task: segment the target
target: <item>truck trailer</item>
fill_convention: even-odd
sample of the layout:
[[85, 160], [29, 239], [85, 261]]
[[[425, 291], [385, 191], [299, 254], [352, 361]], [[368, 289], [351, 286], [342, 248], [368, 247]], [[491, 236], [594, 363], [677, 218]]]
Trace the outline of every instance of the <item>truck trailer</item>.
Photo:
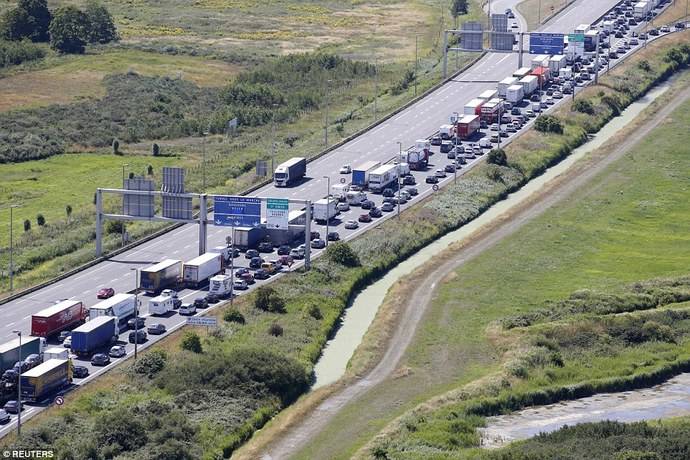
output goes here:
[[277, 166], [274, 173], [274, 183], [276, 187], [283, 187], [288, 186], [305, 177], [307, 165], [306, 158], [300, 157], [295, 157]]
[[498, 85], [498, 93], [500, 97], [506, 97], [506, 93], [508, 88], [518, 83], [518, 78], [514, 77], [507, 77], [499, 82]]
[[539, 82], [537, 77], [532, 75], [521, 78], [520, 83], [523, 87], [523, 91], [525, 96], [530, 96], [534, 91], [538, 89]]
[[176, 286], [182, 271], [182, 260], [166, 259], [159, 263], [140, 270], [140, 288], [149, 293], [157, 293], [164, 289]]
[[233, 230], [233, 239], [235, 248], [243, 250], [256, 248], [259, 243], [266, 235], [266, 229], [261, 227], [235, 227]]
[[531, 61], [531, 69], [533, 70], [539, 67], [548, 66], [548, 62], [549, 56], [547, 55], [539, 55], [534, 57]]
[[368, 184], [369, 180], [369, 176], [372, 171], [380, 167], [381, 163], [377, 161], [368, 161], [354, 168], [352, 172], [352, 185], [362, 188], [366, 188]]
[[527, 67], [522, 67], [517, 70], [513, 73], [513, 77], [515, 77], [519, 80], [530, 74], [531, 70], [531, 68]]
[[112, 297], [104, 300], [89, 308], [89, 318], [92, 320], [101, 316], [112, 317], [116, 319], [117, 332], [118, 334], [128, 328], [127, 323], [129, 319], [135, 317], [138, 305], [140, 307], [140, 301], [134, 294], [118, 293]]
[[337, 207], [337, 200], [330, 198], [326, 198], [315, 201], [313, 204], [313, 208], [312, 217], [317, 223], [324, 223], [324, 224], [334, 218], [338, 214]]
[[478, 99], [482, 99], [483, 100], [488, 101], [497, 97], [498, 97], [498, 91], [496, 90], [484, 90], [478, 97]]
[[456, 126], [457, 130], [457, 134], [460, 139], [465, 140], [473, 136], [480, 128], [480, 117], [475, 115], [466, 115], [458, 121]]
[[415, 141], [415, 146], [407, 152], [406, 159], [407, 163], [409, 166], [410, 170], [421, 171], [426, 170], [428, 164], [431, 148], [431, 144], [429, 140], [425, 139], [419, 139]]
[[482, 108], [481, 119], [489, 123], [497, 122], [501, 115], [503, 104], [499, 99], [494, 99], [487, 102]]
[[566, 56], [562, 55], [554, 55], [549, 60], [549, 68], [552, 75], [558, 75], [560, 70], [566, 65]]
[[61, 346], [57, 347], [47, 348], [43, 353], [43, 362], [47, 361], [51, 359], [69, 359], [69, 350]]
[[23, 337], [21, 340], [21, 355], [20, 352], [20, 339], [18, 338], [0, 345], [0, 375], [6, 370], [12, 368], [17, 361], [22, 361], [31, 354], [42, 354], [46, 342], [45, 338], [33, 337]]
[[550, 69], [547, 67], [538, 67], [532, 70], [531, 75], [536, 76], [538, 80], [538, 84], [542, 87], [547, 84], [550, 79]]
[[211, 277], [209, 284], [209, 293], [215, 294], [221, 297], [225, 297], [231, 293], [233, 280], [231, 275], [226, 275], [222, 274]]
[[71, 363], [69, 359], [50, 359], [20, 375], [22, 399], [31, 402], [43, 401], [45, 398], [66, 387], [72, 382]]
[[483, 105], [486, 101], [483, 99], [475, 98], [470, 101], [464, 106], [463, 113], [465, 115], [481, 115], [481, 109]]
[[62, 331], [70, 329], [84, 322], [87, 315], [87, 311], [82, 302], [75, 300], [64, 300], [33, 315], [31, 319], [31, 335], [41, 337], [49, 337]]
[[174, 310], [174, 301], [172, 297], [167, 295], [159, 295], [149, 300], [148, 305], [149, 313], [152, 315], [164, 315], [173, 310]]
[[371, 172], [369, 178], [369, 189], [373, 192], [381, 192], [390, 185], [394, 184], [397, 180], [399, 167], [395, 164], [386, 164], [388, 165], [383, 165]]
[[98, 349], [117, 340], [116, 318], [109, 316], [101, 316], [88, 321], [71, 332], [71, 348], [74, 353], [80, 356], [88, 356]]
[[183, 282], [188, 286], [197, 287], [203, 284], [209, 280], [209, 278], [219, 273], [222, 269], [222, 263], [220, 255], [216, 253], [205, 253], [183, 264]]
[[524, 96], [524, 87], [520, 84], [510, 86], [507, 90], [506, 95], [506, 100], [514, 104], [518, 104], [523, 100]]

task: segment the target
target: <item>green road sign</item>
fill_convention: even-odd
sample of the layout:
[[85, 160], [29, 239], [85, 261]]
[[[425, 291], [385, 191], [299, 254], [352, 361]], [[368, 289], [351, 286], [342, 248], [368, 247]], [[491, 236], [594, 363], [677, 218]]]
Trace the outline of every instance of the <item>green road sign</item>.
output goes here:
[[288, 230], [289, 199], [284, 199], [268, 198], [266, 207], [267, 213], [266, 212], [267, 220], [267, 228], [283, 229]]

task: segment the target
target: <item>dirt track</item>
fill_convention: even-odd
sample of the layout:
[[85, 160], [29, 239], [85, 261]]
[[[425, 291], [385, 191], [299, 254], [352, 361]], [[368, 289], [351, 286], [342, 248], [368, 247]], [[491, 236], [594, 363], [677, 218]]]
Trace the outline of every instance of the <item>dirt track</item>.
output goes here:
[[526, 223], [542, 214], [545, 210], [567, 198], [605, 168], [621, 158], [633, 146], [644, 138], [674, 110], [690, 97], [690, 88], [686, 88], [665, 106], [652, 115], [648, 122], [628, 135], [605, 156], [589, 155], [590, 161], [581, 161], [564, 174], [551, 181], [525, 203], [516, 207], [479, 232], [470, 242], [434, 270], [427, 271], [426, 279], [419, 285], [432, 287], [432, 289], [418, 289], [401, 308], [405, 311], [382, 359], [371, 372], [351, 385], [327, 398], [317, 406], [315, 410], [274, 443], [261, 458], [265, 460], [285, 459], [304, 446], [350, 401], [382, 382], [394, 372], [411, 341], [418, 325], [436, 291], [436, 281], [517, 231]]

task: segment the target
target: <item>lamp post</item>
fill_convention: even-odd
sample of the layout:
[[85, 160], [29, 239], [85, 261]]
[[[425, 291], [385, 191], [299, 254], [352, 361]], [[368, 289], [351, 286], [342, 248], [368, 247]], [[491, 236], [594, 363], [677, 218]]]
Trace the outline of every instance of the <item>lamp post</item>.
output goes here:
[[326, 207], [326, 237], [325, 242], [326, 240], [326, 246], [328, 246], [328, 242], [329, 240], [328, 236], [329, 232], [329, 223], [330, 217], [329, 219], [330, 209], [330, 177], [328, 176], [323, 176], [323, 178], [327, 180], [327, 184]]
[[540, 26], [541, 22], [541, 7], [542, 3], [541, 0], [539, 0], [538, 5], [538, 23]]
[[[124, 248], [125, 243], [125, 239], [126, 225], [125, 221], [122, 221], [122, 226], [121, 239], [122, 245]], [[122, 188], [125, 189], [125, 168], [129, 166], [130, 165], [126, 163], [122, 165]], [[125, 212], [125, 200], [123, 197], [122, 213], [124, 216]]]
[[455, 136], [454, 140], [455, 140], [454, 163], [454, 184], [458, 183], [457, 182], [458, 154], [459, 156], [458, 147], [459, 134], [458, 130], [459, 114], [458, 112], [452, 112], [455, 120]]
[[22, 409], [21, 396], [21, 373], [22, 359], [22, 332], [18, 330], [11, 331], [19, 336], [19, 352], [20, 370], [20, 374], [18, 378], [17, 395], [17, 403], [18, 407], [17, 418], [17, 434], [18, 438], [21, 438], [21, 413]]
[[131, 268], [135, 273], [135, 292], [134, 290], [135, 298], [135, 321], [134, 319], [135, 327], [134, 354], [134, 360], [136, 361], [138, 354], [138, 332], [139, 328], [138, 324], [139, 304], [138, 294], [139, 284], [139, 270], [136, 268]]
[[10, 255], [9, 274], [9, 278], [10, 292], [14, 291], [13, 290], [13, 274], [14, 270], [13, 263], [13, 209], [19, 207], [19, 205], [10, 205]]
[[[275, 130], [275, 112], [279, 104], [272, 104], [273, 109], [272, 118], [272, 138], [271, 143], [272, 141], [271, 160], [271, 171], [275, 171], [275, 157], [276, 153]], [[233, 235], [233, 242], [234, 240], [234, 233]]]
[[206, 189], [206, 137], [208, 133], [207, 131], [203, 131], [202, 134], [203, 139], [202, 140], [202, 193], [205, 193]]
[[402, 141], [397, 141], [399, 148], [399, 153], [397, 171], [397, 176], [396, 180], [397, 186], [397, 217], [400, 218], [400, 193], [401, 189], [400, 178], [400, 170], [402, 159]]
[[419, 34], [415, 34], [415, 68], [414, 89], [414, 95], [416, 98], [417, 94], [417, 90], [418, 70], [418, 40]]
[[333, 81], [330, 79], [326, 79], [325, 92], [326, 101], [325, 112], [325, 120], [324, 135], [324, 139], [325, 147], [328, 147], [328, 136], [329, 114], [329, 84]]

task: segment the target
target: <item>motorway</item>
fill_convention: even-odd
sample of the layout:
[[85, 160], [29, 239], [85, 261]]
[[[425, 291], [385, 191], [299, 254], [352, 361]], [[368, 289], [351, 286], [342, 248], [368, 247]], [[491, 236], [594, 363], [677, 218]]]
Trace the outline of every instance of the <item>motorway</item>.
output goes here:
[[[518, 66], [517, 54], [489, 53], [464, 73], [443, 85], [424, 98], [362, 135], [309, 164], [307, 170], [307, 179], [297, 186], [279, 189], [270, 184], [254, 192], [254, 196], [318, 200], [327, 194], [327, 180], [322, 176], [328, 176], [332, 185], [338, 183], [342, 176], [337, 173], [342, 164], [356, 165], [369, 160], [386, 162], [396, 157], [399, 149], [397, 142], [401, 142], [404, 150], [418, 139], [428, 137], [437, 131], [439, 126], [448, 122], [448, 115], [455, 111], [462, 111], [463, 105], [486, 89], [495, 89], [497, 82], [510, 75]], [[16, 337], [11, 331], [18, 329], [28, 336], [31, 315], [61, 299], [72, 298], [81, 300], [89, 307], [97, 302], [96, 291], [102, 287], [113, 287], [117, 293], [131, 291], [135, 288], [134, 269], [142, 268], [167, 258], [188, 260], [198, 255], [198, 226], [190, 223], [74, 275], [0, 306], [0, 344]], [[578, 0], [540, 30], [547, 32], [570, 32], [577, 24], [593, 22], [618, 2], [614, 0]], [[329, 230], [339, 232], [342, 238], [351, 238], [371, 228], [384, 219], [393, 217], [395, 212], [389, 213], [369, 224], [361, 224], [357, 230], [344, 230], [343, 221], [357, 218], [360, 209], [355, 208], [341, 216]], [[419, 195], [402, 209], [432, 193], [431, 185], [424, 183], [424, 177], [449, 161], [439, 160], [443, 155], [436, 153], [430, 160], [429, 171], [415, 173]], [[224, 245], [229, 228], [209, 226], [207, 247]], [[186, 320], [174, 313], [166, 318], [147, 319], [147, 324], [160, 321], [170, 330], [181, 327]], [[513, 7], [517, 0], [499, 0], [492, 3], [492, 10], [499, 12], [508, 7]], [[203, 295], [198, 291], [188, 289], [180, 292], [180, 297], [187, 302]], [[114, 359], [111, 366], [97, 370], [91, 367], [92, 374], [85, 380], [91, 380], [120, 360]], [[458, 171], [459, 176], [480, 161], [480, 157]], [[452, 182], [453, 173], [440, 181], [439, 187]], [[312, 228], [325, 236], [325, 227], [312, 224]], [[150, 340], [143, 346], [148, 346], [158, 340], [161, 336], [149, 336]], [[369, 194], [370, 198], [380, 205], [382, 196]], [[235, 262], [247, 265], [242, 254]], [[144, 296], [142, 315], [148, 316]], [[529, 65], [530, 55], [525, 53], [524, 64]], [[127, 344], [129, 355], [134, 345]], [[126, 335], [122, 335], [122, 343], [126, 342]], [[0, 431], [1, 437], [9, 426]], [[523, 28], [525, 23], [518, 17]], [[265, 282], [258, 281], [253, 287]], [[28, 411], [40, 409], [30, 407]], [[314, 256], [321, 251], [313, 251]]]

